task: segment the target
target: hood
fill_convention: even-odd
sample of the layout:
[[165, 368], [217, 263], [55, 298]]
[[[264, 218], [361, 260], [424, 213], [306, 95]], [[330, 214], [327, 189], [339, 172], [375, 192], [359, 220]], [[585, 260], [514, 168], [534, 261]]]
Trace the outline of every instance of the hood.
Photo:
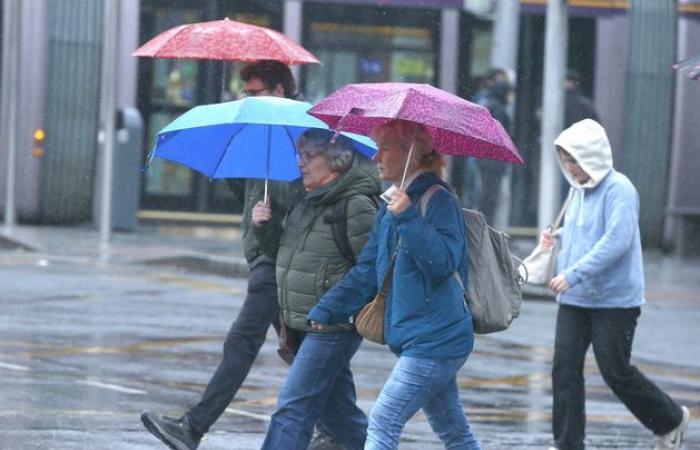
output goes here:
[[368, 196], [377, 195], [381, 192], [381, 184], [375, 163], [366, 157], [356, 152], [353, 155], [353, 160], [349, 169], [330, 183], [306, 194], [308, 199], [315, 203], [326, 204], [334, 203], [344, 197], [357, 194], [363, 194]]
[[570, 154], [591, 178], [583, 185], [576, 181], [565, 169], [559, 153], [555, 150], [561, 170], [571, 186], [576, 189], [596, 187], [613, 168], [612, 153], [609, 141], [604, 129], [599, 123], [591, 119], [585, 119], [575, 123], [561, 133], [554, 141], [555, 146], [561, 147]]

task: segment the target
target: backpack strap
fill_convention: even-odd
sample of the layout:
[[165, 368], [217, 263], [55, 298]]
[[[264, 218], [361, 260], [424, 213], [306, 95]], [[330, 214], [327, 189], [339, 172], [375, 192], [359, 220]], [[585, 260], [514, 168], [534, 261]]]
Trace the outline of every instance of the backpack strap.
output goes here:
[[[446, 190], [445, 187], [439, 184], [433, 184], [420, 196], [419, 204], [422, 216], [425, 217], [427, 212], [427, 207], [430, 200], [434, 193], [442, 189]], [[464, 289], [466, 294], [466, 289], [459, 271], [455, 271], [454, 275], [460, 286]]]
[[[325, 217], [325, 221], [331, 224], [333, 238], [342, 256], [354, 265], [356, 264], [356, 258], [352, 250], [347, 233], [347, 220], [348, 204], [351, 197], [346, 197], [334, 202], [332, 214]], [[377, 209], [379, 209], [381, 202], [379, 195], [367, 195]]]
[[349, 261], [354, 265], [356, 260], [351, 248], [347, 234], [347, 213], [349, 198], [345, 197], [334, 203], [332, 215], [330, 220], [333, 238], [339, 251], [343, 257]]
[[419, 202], [421, 213], [424, 218], [427, 211], [427, 207], [430, 200], [434, 193], [441, 189], [446, 189], [442, 185], [438, 184], [434, 184], [428, 188], [421, 196]]

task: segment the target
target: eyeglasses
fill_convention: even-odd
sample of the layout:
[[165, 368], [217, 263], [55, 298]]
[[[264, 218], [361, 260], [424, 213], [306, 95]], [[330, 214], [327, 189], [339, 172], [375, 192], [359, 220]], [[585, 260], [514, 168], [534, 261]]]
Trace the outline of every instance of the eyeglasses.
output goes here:
[[313, 153], [306, 151], [302, 150], [298, 152], [297, 153], [297, 158], [299, 162], [303, 161], [305, 163], [303, 164], [308, 164], [317, 156], [321, 154], [321, 152], [319, 151]]
[[265, 91], [269, 92], [269, 89], [265, 88], [255, 89], [243, 90], [242, 93], [244, 97], [255, 97], [260, 96], [263, 91]]

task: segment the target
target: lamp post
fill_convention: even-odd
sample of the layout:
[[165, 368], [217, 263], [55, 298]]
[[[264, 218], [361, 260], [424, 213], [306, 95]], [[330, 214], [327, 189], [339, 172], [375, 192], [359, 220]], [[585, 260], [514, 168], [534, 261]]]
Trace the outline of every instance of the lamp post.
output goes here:
[[13, 0], [5, 0], [3, 4], [4, 14], [3, 27], [6, 31], [4, 35], [3, 54], [7, 56], [2, 68], [2, 101], [3, 119], [2, 128], [6, 135], [6, 140], [2, 143], [7, 150], [6, 169], [6, 184], [4, 218], [5, 232], [10, 235], [16, 223], [16, 172], [17, 150], [17, 136], [20, 74], [21, 64], [20, 39], [21, 33], [21, 4]]
[[101, 249], [106, 249], [111, 239], [112, 225], [112, 203], [114, 160], [114, 148], [116, 132], [117, 85], [118, 81], [116, 77], [119, 39], [119, 0], [104, 0], [103, 9], [103, 34], [100, 99], [101, 105], [101, 125], [100, 140], [102, 144], [101, 174], [102, 178], [101, 189], [99, 236]]
[[553, 142], [563, 128], [564, 106], [564, 80], [567, 61], [568, 33], [568, 13], [566, 0], [549, 0], [547, 5], [546, 22], [542, 115], [539, 194], [538, 203], [538, 227], [541, 231], [551, 224], [559, 206], [562, 178], [553, 147]]

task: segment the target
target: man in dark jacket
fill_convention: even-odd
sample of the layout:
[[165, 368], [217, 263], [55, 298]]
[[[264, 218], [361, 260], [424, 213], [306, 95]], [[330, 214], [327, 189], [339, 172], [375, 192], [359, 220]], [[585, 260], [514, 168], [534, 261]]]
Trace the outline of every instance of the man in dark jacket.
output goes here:
[[[275, 261], [279, 238], [269, 242], [261, 242], [256, 234], [251, 231], [251, 212], [255, 204], [263, 198], [264, 180], [230, 180], [229, 184], [236, 195], [242, 197], [244, 208], [242, 224], [244, 251], [249, 267], [249, 274], [247, 294], [238, 316], [231, 327], [224, 344], [222, 359], [207, 386], [200, 401], [179, 418], [170, 418], [147, 412], [142, 414], [141, 419], [147, 429], [171, 448], [195, 450], [203, 436], [226, 409], [245, 379], [264, 341], [271, 323], [279, 333], [279, 309], [277, 301], [277, 287], [275, 279]], [[241, 70], [241, 77], [245, 84], [243, 93], [248, 96], [271, 96], [296, 98], [294, 79], [288, 67], [281, 62], [268, 60], [248, 64]], [[280, 223], [295, 202], [296, 194], [301, 192], [300, 184], [269, 182], [268, 189], [273, 223]]]
[[572, 70], [568, 70], [564, 84], [565, 90], [565, 106], [564, 129], [568, 128], [575, 123], [588, 118], [600, 122], [598, 115], [595, 109], [593, 101], [582, 93], [580, 89], [581, 78], [579, 74]]

